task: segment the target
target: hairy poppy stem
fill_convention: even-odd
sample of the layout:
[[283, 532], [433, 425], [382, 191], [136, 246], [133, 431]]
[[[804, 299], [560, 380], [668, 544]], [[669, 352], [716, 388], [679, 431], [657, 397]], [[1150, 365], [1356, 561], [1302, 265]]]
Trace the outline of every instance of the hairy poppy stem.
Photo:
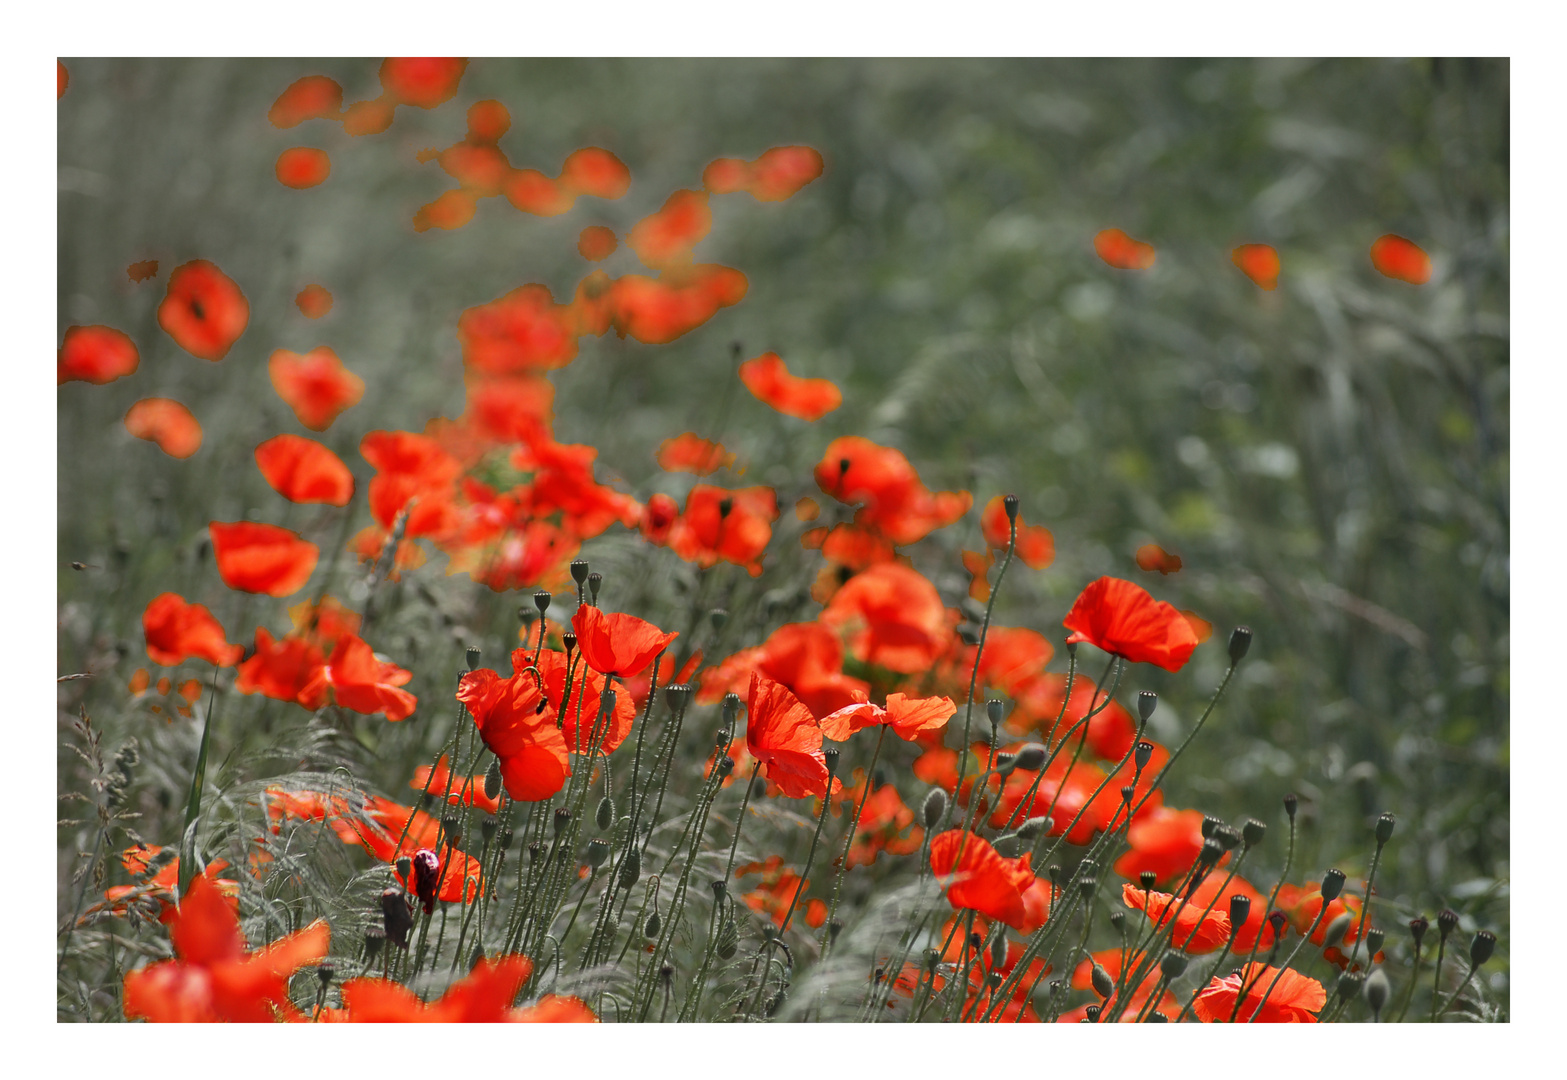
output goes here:
[[881, 724], [872, 757], [865, 769], [865, 789], [846, 831], [843, 853], [837, 865], [822, 942], [820, 962], [825, 962], [830, 953], [833, 942], [833, 924], [839, 904], [842, 883], [848, 871], [848, 859], [863, 811], [870, 794], [874, 772], [888, 727], [887, 723]]
[[[1267, 924], [1267, 915], [1273, 911], [1277, 896], [1288, 876], [1292, 865], [1296, 831], [1294, 814], [1289, 814], [1289, 835], [1286, 858], [1283, 870], [1270, 895], [1264, 910], [1264, 924]], [[1230, 1023], [1236, 1022], [1241, 1004], [1250, 989], [1244, 979], [1230, 1018]], [[1260, 927], [1242, 971], [1248, 970], [1253, 962], [1260, 947], [1262, 934]], [[1254, 986], [1261, 978], [1260, 972], [1250, 985]]]

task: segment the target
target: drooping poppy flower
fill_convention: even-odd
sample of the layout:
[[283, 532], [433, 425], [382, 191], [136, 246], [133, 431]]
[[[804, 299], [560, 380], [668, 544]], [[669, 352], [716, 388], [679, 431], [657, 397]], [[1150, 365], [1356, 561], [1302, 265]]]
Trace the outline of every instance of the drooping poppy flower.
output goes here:
[[572, 625], [578, 637], [578, 647], [585, 662], [594, 670], [607, 675], [627, 676], [639, 673], [678, 636], [678, 632], [665, 633], [652, 624], [627, 613], [606, 614], [595, 606], [584, 604], [578, 607], [572, 618]]
[[1120, 229], [1111, 228], [1097, 233], [1094, 239], [1095, 249], [1101, 259], [1112, 267], [1125, 270], [1138, 270], [1150, 268], [1155, 263], [1156, 253], [1152, 245], [1132, 238]]
[[752, 673], [747, 700], [746, 744], [751, 756], [766, 765], [768, 778], [778, 783], [785, 795], [791, 798], [828, 795], [830, 776], [822, 749], [822, 732], [813, 714], [784, 686], [758, 673]]
[[[1053, 561], [1055, 552], [1053, 534], [1043, 526], [1030, 526], [1026, 524], [1023, 515], [1019, 513], [1017, 521], [1016, 554], [1030, 569], [1039, 570], [1047, 568]], [[994, 549], [1005, 550], [1010, 542], [1010, 523], [1005, 510], [1004, 496], [997, 495], [989, 501], [981, 518], [982, 531], [989, 546]]]
[[705, 191], [678, 190], [670, 195], [661, 209], [638, 222], [626, 235], [627, 243], [646, 266], [656, 269], [691, 263], [693, 247], [709, 233], [713, 221]]
[[364, 380], [346, 368], [331, 348], [322, 346], [302, 355], [281, 349], [273, 352], [267, 365], [272, 384], [279, 397], [292, 409], [301, 424], [314, 431], [325, 431], [342, 411], [358, 403], [364, 392]]
[[1123, 887], [1122, 900], [1130, 908], [1141, 911], [1158, 927], [1168, 927], [1172, 912], [1175, 920], [1171, 938], [1172, 947], [1196, 956], [1218, 950], [1229, 940], [1231, 928], [1228, 913], [1217, 905], [1204, 916], [1203, 911], [1206, 904], [1189, 900], [1183, 903], [1179, 897], [1166, 893], [1142, 889], [1127, 882]]
[[557, 725], [556, 713], [544, 698], [540, 680], [526, 670], [506, 680], [490, 669], [477, 669], [462, 678], [456, 698], [467, 707], [485, 743], [500, 760], [505, 789], [514, 800], [531, 802], [551, 798], [560, 791], [571, 772], [567, 740]]
[[196, 357], [214, 362], [222, 360], [247, 327], [250, 313], [248, 301], [236, 283], [209, 261], [198, 259], [181, 265], [171, 272], [165, 297], [156, 312], [159, 324], [179, 346]]
[[601, 225], [592, 225], [584, 228], [580, 233], [577, 248], [582, 257], [592, 262], [601, 261], [613, 254], [618, 247], [618, 240], [613, 230]]
[[254, 455], [258, 467], [269, 484], [284, 498], [297, 503], [323, 503], [339, 507], [347, 505], [354, 492], [354, 480], [347, 467], [337, 455], [317, 441], [291, 434], [280, 434], [257, 445]]
[[127, 431], [136, 438], [154, 443], [169, 456], [179, 459], [188, 458], [199, 450], [202, 440], [201, 425], [183, 404], [173, 399], [155, 397], [139, 400], [127, 412], [123, 422]]
[[855, 731], [879, 724], [889, 725], [895, 734], [910, 742], [922, 735], [942, 730], [956, 711], [956, 705], [947, 697], [913, 698], [898, 691], [888, 695], [885, 708], [867, 702], [850, 705], [821, 718], [820, 725], [824, 737], [836, 741], [844, 741]]
[[1198, 642], [1187, 619], [1170, 604], [1155, 600], [1144, 590], [1129, 581], [1101, 576], [1079, 595], [1063, 624], [1073, 632], [1068, 642], [1088, 642], [1105, 651], [1119, 655], [1131, 662], [1147, 662], [1170, 671], [1178, 671], [1184, 666]]
[[1139, 547], [1135, 555], [1135, 561], [1140, 569], [1151, 572], [1156, 571], [1162, 575], [1166, 575], [1180, 571], [1183, 565], [1181, 558], [1166, 551], [1159, 544], [1146, 544]]
[[745, 567], [753, 578], [761, 573], [760, 557], [772, 535], [771, 525], [779, 516], [775, 492], [771, 487], [761, 486], [731, 490], [698, 483], [688, 494], [684, 511], [671, 525], [666, 544], [678, 555], [705, 568], [722, 561]]
[[768, 352], [740, 364], [739, 375], [742, 382], [756, 398], [780, 413], [813, 422], [842, 404], [842, 393], [834, 383], [824, 378], [805, 378], [792, 375], [776, 352]]
[[693, 432], [687, 432], [662, 442], [656, 456], [660, 468], [669, 472], [688, 472], [700, 477], [732, 465], [736, 459], [736, 454], [726, 451], [722, 444], [701, 438]]
[[277, 1019], [298, 1020], [301, 1016], [288, 997], [288, 980], [299, 968], [321, 962], [327, 955], [331, 930], [324, 918], [259, 950], [249, 951], [236, 914], [220, 891], [204, 877], [197, 877], [172, 923], [171, 936], [178, 959], [157, 962], [126, 974], [124, 982], [125, 1016], [159, 1022], [271, 1022]]
[[286, 130], [312, 118], [337, 119], [342, 107], [343, 93], [341, 86], [333, 79], [320, 75], [303, 76], [291, 84], [281, 93], [268, 112], [268, 120], [275, 127]]
[[131, 263], [127, 268], [127, 276], [134, 283], [140, 283], [156, 276], [158, 272], [159, 264], [158, 260], [144, 260]]
[[307, 189], [321, 184], [329, 177], [331, 169], [330, 157], [324, 150], [308, 147], [295, 147], [284, 150], [279, 156], [275, 165], [275, 173], [278, 181], [287, 187], [295, 189]]
[[289, 596], [303, 587], [314, 571], [319, 555], [319, 548], [290, 530], [261, 522], [242, 521], [233, 523], [211, 522], [209, 526], [215, 560], [221, 578], [230, 588], [277, 597]]
[[861, 661], [904, 673], [927, 671], [952, 641], [951, 620], [933, 585], [915, 570], [898, 563], [880, 563], [851, 578], [834, 596], [818, 618], [821, 623], [846, 637], [849, 650]]
[[1384, 276], [1416, 285], [1424, 284], [1429, 280], [1431, 272], [1431, 261], [1426, 252], [1411, 241], [1394, 234], [1385, 234], [1371, 245], [1370, 256], [1374, 268]]
[[1327, 1003], [1326, 991], [1317, 980], [1302, 975], [1289, 968], [1279, 969], [1253, 961], [1242, 970], [1222, 978], [1217, 977], [1198, 993], [1193, 1004], [1193, 1011], [1203, 1023], [1228, 1022], [1243, 986], [1247, 988], [1246, 997], [1235, 1017], [1239, 1022], [1280, 1023], [1317, 1023], [1316, 1015]]
[[57, 385], [76, 380], [102, 385], [135, 372], [139, 364], [139, 351], [128, 335], [107, 325], [73, 326], [67, 329], [57, 360]]
[[276, 640], [265, 628], [257, 627], [254, 653], [239, 665], [235, 686], [240, 693], [249, 694], [258, 693], [277, 700], [297, 702], [304, 687], [312, 683], [318, 671], [326, 663], [326, 654], [321, 646], [312, 641], [291, 635]]
[[314, 283], [305, 286], [295, 297], [296, 306], [306, 318], [319, 319], [330, 311], [334, 302], [332, 294], [322, 286]]
[[1020, 930], [1031, 922], [1024, 895], [1035, 881], [1029, 853], [1017, 859], [1002, 858], [984, 838], [959, 828], [936, 835], [930, 843], [930, 866], [939, 879], [950, 878], [945, 884], [949, 901], [956, 910], [971, 909]]
[[399, 721], [411, 716], [417, 705], [416, 696], [400, 688], [412, 680], [412, 672], [377, 658], [368, 644], [355, 635], [345, 634], [339, 639], [327, 661], [300, 691], [298, 701], [308, 709], [319, 709], [325, 704], [328, 689], [338, 706], [367, 715], [384, 713], [389, 721]]
[[761, 202], [784, 201], [822, 174], [824, 163], [821, 154], [813, 148], [805, 146], [773, 147], [752, 162], [731, 158], [720, 158], [709, 164], [703, 172], [703, 185], [710, 193], [718, 194], [745, 191]]
[[1280, 268], [1280, 261], [1278, 253], [1272, 246], [1265, 244], [1245, 244], [1232, 250], [1232, 262], [1250, 279], [1261, 288], [1268, 291], [1276, 290]]
[[508, 1020], [513, 1002], [534, 969], [532, 962], [525, 956], [513, 954], [499, 957], [482, 959], [468, 975], [451, 984], [439, 1000], [428, 1004], [400, 983], [386, 979], [362, 977], [346, 981], [341, 985], [344, 1019], [349, 1022], [492, 1023]]
[[883, 447], [859, 436], [842, 436], [829, 444], [813, 473], [822, 491], [845, 504], [862, 504], [853, 519], [857, 525], [878, 530], [897, 546], [912, 544], [937, 529], [960, 519], [972, 506], [972, 496], [967, 492], [931, 492], [922, 482], [907, 458], [895, 449]]
[[188, 603], [176, 593], [166, 592], [154, 597], [143, 613], [143, 625], [148, 654], [153, 662], [165, 666], [174, 666], [191, 657], [204, 659], [218, 667], [230, 666], [238, 662], [244, 651], [243, 646], [228, 643], [222, 626], [204, 605]]

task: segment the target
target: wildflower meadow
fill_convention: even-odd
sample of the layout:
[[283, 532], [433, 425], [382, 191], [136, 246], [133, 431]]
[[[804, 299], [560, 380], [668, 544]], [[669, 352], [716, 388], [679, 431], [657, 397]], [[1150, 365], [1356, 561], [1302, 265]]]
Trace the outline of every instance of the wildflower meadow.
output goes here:
[[61, 1022], [1018, 1023], [1495, 1023], [1510, 1020], [1508, 62], [1504, 60], [906, 60], [64, 59], [58, 63], [57, 1016]]

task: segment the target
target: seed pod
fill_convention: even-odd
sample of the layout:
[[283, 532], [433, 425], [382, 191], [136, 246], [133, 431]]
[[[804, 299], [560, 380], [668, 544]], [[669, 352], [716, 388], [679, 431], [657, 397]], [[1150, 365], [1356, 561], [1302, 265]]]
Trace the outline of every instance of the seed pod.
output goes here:
[[600, 801], [596, 811], [595, 822], [599, 830], [606, 831], [613, 825], [615, 817], [615, 806], [612, 798], [606, 795]]
[[590, 602], [593, 606], [597, 606], [599, 594], [603, 583], [603, 575], [597, 572], [593, 572], [588, 575], [587, 582], [590, 598]]
[[996, 754], [994, 765], [995, 772], [1000, 776], [1004, 777], [1009, 776], [1016, 766], [1018, 756], [1014, 753], [1004, 752]]
[[578, 643], [578, 637], [574, 630], [567, 629], [562, 635], [562, 641], [566, 652], [568, 656], [575, 651]]
[[1085, 1018], [1083, 1022], [1092, 1023], [1097, 1023], [1101, 1010], [1100, 1005], [1091, 1004], [1085, 1007]]
[[1108, 998], [1114, 990], [1115, 982], [1101, 965], [1094, 963], [1091, 972], [1091, 981], [1094, 991], [1102, 998]]
[[709, 611], [709, 621], [714, 631], [721, 631], [726, 624], [729, 618], [729, 614], [726, 609], [716, 608]]
[[486, 814], [484, 818], [481, 822], [481, 833], [484, 844], [487, 848], [493, 839], [498, 829], [498, 821], [494, 814]]
[[727, 884], [725, 880], [721, 879], [715, 879], [710, 882], [710, 887], [714, 895], [715, 903], [721, 901], [727, 895]]
[[1142, 871], [1139, 875], [1139, 882], [1140, 886], [1143, 891], [1150, 891], [1158, 879], [1154, 871]]
[[1230, 897], [1229, 908], [1229, 914], [1232, 930], [1232, 937], [1237, 936], [1249, 918], [1251, 902], [1250, 897], [1242, 894], [1235, 894]]
[[944, 790], [939, 788], [933, 788], [927, 795], [924, 801], [922, 809], [922, 819], [927, 830], [934, 828], [944, 815], [947, 808], [947, 796]]
[[1091, 901], [1098, 887], [1097, 879], [1092, 877], [1085, 877], [1080, 880], [1078, 885], [1080, 894], [1084, 901]]
[[462, 833], [462, 826], [460, 817], [454, 813], [449, 813], [441, 818], [441, 839], [444, 846], [448, 848], [453, 848], [460, 842]]
[[1009, 493], [1003, 496], [1003, 507], [1010, 523], [1015, 523], [1018, 515], [1019, 504], [1019, 500], [1017, 496]]
[[1390, 987], [1388, 979], [1382, 967], [1377, 967], [1365, 980], [1363, 992], [1367, 1002], [1373, 1014], [1374, 1019], [1378, 1018], [1390, 995]]
[[1436, 918], [1439, 931], [1443, 940], [1459, 925], [1460, 919], [1459, 914], [1451, 909], [1443, 909]]
[[626, 850], [620, 861], [617, 879], [619, 887], [623, 889], [630, 889], [640, 877], [641, 867], [641, 855], [639, 847], [633, 842]]
[[1125, 917], [1125, 913], [1121, 911], [1117, 910], [1111, 912], [1109, 916], [1109, 920], [1118, 933], [1124, 932]]
[[648, 939], [656, 939], [659, 935], [661, 928], [661, 920], [658, 912], [655, 908], [649, 915], [646, 920], [644, 927], [644, 936]]
[[1338, 897], [1346, 880], [1346, 876], [1342, 871], [1335, 868], [1327, 871], [1324, 876], [1321, 886], [1321, 892], [1324, 903], [1329, 903]]
[[541, 589], [535, 592], [533, 599], [535, 607], [541, 616], [545, 614], [550, 605], [552, 598], [551, 592]]
[[1338, 996], [1346, 1001], [1360, 990], [1364, 976], [1359, 972], [1354, 972], [1345, 970], [1338, 978], [1336, 988]]
[[1036, 771], [1042, 767], [1047, 756], [1047, 750], [1043, 745], [1031, 742], [1018, 751], [1016, 758], [1016, 767], [1021, 770], [1031, 772]]
[[1179, 978], [1187, 968], [1188, 958], [1184, 952], [1172, 950], [1164, 955], [1160, 963], [1160, 970], [1167, 980], [1173, 980]]
[[1294, 793], [1288, 793], [1283, 798], [1283, 804], [1287, 815], [1292, 822], [1295, 819], [1298, 805], [1298, 796]]
[[502, 776], [499, 758], [492, 760], [486, 771], [483, 790], [487, 799], [494, 800], [499, 797], [502, 787]]
[[1476, 931], [1470, 947], [1470, 958], [1472, 966], [1477, 968], [1485, 964], [1493, 953], [1496, 942], [1496, 937], [1494, 933], [1486, 930]]
[[1232, 664], [1238, 664], [1248, 652], [1252, 641], [1253, 633], [1249, 627], [1240, 626], [1233, 629], [1229, 644], [1229, 654]]
[[1336, 947], [1340, 944], [1354, 919], [1354, 915], [1348, 911], [1344, 911], [1328, 923], [1325, 931], [1322, 945], [1324, 949]]
[[823, 753], [826, 766], [830, 777], [835, 775], [836, 768], [842, 751], [835, 749], [826, 749]]
[[373, 926], [366, 929], [364, 936], [364, 947], [365, 963], [367, 967], [373, 964], [386, 940], [386, 934], [383, 928]]
[[691, 697], [692, 689], [689, 685], [678, 683], [673, 683], [664, 688], [665, 701], [668, 708], [674, 713], [680, 713], [684, 711]]
[[587, 865], [595, 871], [602, 866], [610, 852], [610, 844], [606, 840], [596, 837], [589, 841], [586, 856]]
[[1409, 921], [1409, 928], [1417, 949], [1420, 947], [1424, 935], [1429, 928], [1430, 922], [1423, 914]]
[[471, 671], [479, 668], [482, 657], [481, 649], [475, 646], [468, 646], [465, 651], [465, 657], [468, 669]]
[[564, 832], [572, 817], [571, 811], [563, 807], [555, 810], [553, 816], [553, 827], [554, 835], [558, 837]]
[[1385, 932], [1378, 928], [1368, 928], [1364, 936], [1369, 958], [1374, 958], [1382, 949], [1385, 938]]
[[1158, 695], [1152, 691], [1144, 690], [1139, 693], [1137, 703], [1138, 711], [1141, 721], [1145, 724], [1155, 712], [1158, 704]]
[[1004, 706], [1003, 702], [997, 699], [989, 699], [986, 704], [987, 717], [993, 729], [1001, 724], [1003, 717]]
[[579, 587], [583, 585], [590, 571], [590, 565], [588, 560], [579, 558], [573, 560], [570, 564], [570, 572], [573, 579]]
[[1210, 838], [1204, 842], [1198, 856], [1199, 865], [1208, 866], [1215, 865], [1224, 853], [1224, 846], [1215, 839]]
[[1376, 839], [1379, 846], [1387, 843], [1393, 833], [1396, 822], [1395, 816], [1391, 813], [1383, 813], [1378, 819], [1375, 830]]
[[715, 769], [716, 774], [721, 778], [728, 777], [733, 770], [734, 764], [733, 759], [726, 755], [719, 760]]
[[1227, 825], [1221, 825], [1215, 832], [1214, 837], [1226, 851], [1231, 851], [1240, 845], [1242, 837], [1240, 833], [1232, 827]]
[[934, 948], [926, 948], [922, 956], [924, 969], [929, 972], [936, 970], [940, 959], [940, 953]]
[[405, 882], [409, 880], [412, 872], [412, 860], [411, 856], [405, 854], [398, 857], [395, 861], [394, 865], [397, 873]]
[[1145, 1022], [1150, 1023], [1169, 1023], [1168, 1017], [1156, 1011], [1149, 1016]]
[[1276, 909], [1269, 913], [1266, 918], [1273, 933], [1275, 940], [1281, 939], [1287, 918], [1283, 912]]
[[1204, 817], [1201, 826], [1201, 835], [1204, 840], [1213, 837], [1215, 830], [1223, 824], [1222, 820], [1213, 816], [1209, 815]]
[[1144, 740], [1136, 743], [1134, 750], [1133, 757], [1135, 770], [1139, 773], [1146, 768], [1151, 758], [1154, 748], [1154, 743]]
[[1242, 824], [1242, 839], [1247, 848], [1257, 845], [1265, 838], [1267, 828], [1264, 823], [1248, 817]]

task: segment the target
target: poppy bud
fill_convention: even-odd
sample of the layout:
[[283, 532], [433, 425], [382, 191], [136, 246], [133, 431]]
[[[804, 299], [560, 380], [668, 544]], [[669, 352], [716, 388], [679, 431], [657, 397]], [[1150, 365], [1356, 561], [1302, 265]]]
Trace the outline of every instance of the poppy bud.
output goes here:
[[1215, 830], [1223, 824], [1222, 820], [1212, 816], [1205, 816], [1201, 824], [1201, 835], [1205, 840], [1213, 837]]
[[364, 936], [364, 943], [365, 963], [367, 967], [373, 964], [386, 940], [386, 934], [383, 928], [373, 926], [366, 929]]
[[603, 578], [600, 573], [594, 572], [588, 575], [587, 582], [590, 598], [590, 603], [594, 606], [598, 606], [598, 598], [603, 582]]
[[926, 829], [934, 828], [944, 815], [947, 807], [947, 796], [944, 790], [939, 788], [934, 788], [927, 795], [922, 806], [922, 816]]
[[562, 834], [570, 821], [572, 816], [571, 811], [565, 808], [558, 808], [554, 811], [553, 820], [553, 827], [554, 835], [558, 837]]
[[1079, 892], [1085, 902], [1090, 901], [1097, 890], [1098, 886], [1097, 879], [1092, 877], [1084, 877], [1079, 882]]
[[627, 849], [622, 857], [619, 867], [617, 880], [620, 888], [627, 889], [631, 888], [640, 877], [641, 865], [640, 849], [633, 843]]
[[1109, 918], [1112, 925], [1119, 933], [1124, 930], [1125, 916], [1124, 912], [1117, 910], [1110, 913]]
[[1225, 851], [1223, 845], [1214, 839], [1210, 838], [1204, 842], [1198, 856], [1198, 863], [1203, 866], [1211, 866], [1217, 863]]
[[1298, 796], [1293, 793], [1288, 793], [1283, 797], [1283, 802], [1286, 813], [1289, 818], [1293, 822], [1296, 816], [1298, 801]]
[[578, 635], [572, 630], [566, 630], [562, 635], [562, 639], [565, 650], [568, 656], [576, 649], [578, 642]]
[[1188, 958], [1185, 953], [1173, 950], [1166, 953], [1160, 961], [1160, 969], [1165, 978], [1172, 981], [1180, 977], [1186, 970], [1188, 963]]
[[1139, 773], [1149, 764], [1155, 745], [1147, 740], [1137, 742], [1134, 748], [1133, 757], [1135, 769]]
[[1042, 829], [1048, 830], [1051, 819], [1043, 816], [1030, 818], [1017, 830], [1017, 835], [1023, 839], [1034, 839]]
[[583, 585], [590, 571], [590, 565], [588, 560], [580, 558], [573, 560], [570, 564], [570, 572], [573, 579], [579, 587]]
[[610, 852], [609, 842], [601, 838], [593, 838], [588, 845], [586, 856], [586, 861], [589, 867], [595, 871], [602, 866]]
[[399, 877], [407, 881], [412, 871], [412, 860], [410, 856], [406, 855], [401, 855], [395, 861], [394, 865]]
[[991, 940], [989, 949], [990, 957], [990, 965], [993, 970], [1002, 966], [1005, 961], [1008, 949], [1006, 936], [1004, 932], [997, 932]]
[[1252, 630], [1248, 627], [1240, 626], [1233, 629], [1229, 644], [1229, 654], [1232, 664], [1238, 664], [1248, 651], [1252, 640]]
[[1242, 824], [1242, 839], [1247, 848], [1257, 845], [1265, 838], [1267, 826], [1256, 819], [1248, 818]]
[[733, 729], [741, 704], [741, 700], [737, 694], [732, 692], [725, 695], [722, 700], [721, 709], [724, 724], [727, 729]]
[[659, 935], [661, 928], [661, 920], [658, 912], [655, 910], [649, 914], [644, 926], [644, 936], [649, 939], [656, 939]]
[[493, 839], [498, 829], [498, 821], [493, 814], [487, 814], [481, 824], [481, 832], [485, 846], [487, 847]]
[[675, 683], [665, 687], [665, 699], [667, 707], [674, 713], [683, 712], [692, 694], [692, 688], [685, 684]]
[[487, 799], [493, 800], [498, 798], [502, 787], [502, 778], [500, 760], [497, 758], [492, 760], [486, 771], [483, 790]]
[[1340, 998], [1347, 1001], [1359, 991], [1364, 977], [1362, 973], [1345, 970], [1338, 978], [1336, 988], [1337, 993]]
[[608, 830], [614, 822], [615, 808], [612, 798], [606, 795], [600, 801], [596, 810], [595, 821], [598, 828], [602, 831]]
[[1366, 978], [1363, 989], [1364, 996], [1373, 1014], [1374, 1019], [1378, 1018], [1390, 995], [1390, 987], [1388, 979], [1383, 969], [1379, 966]]
[[1476, 931], [1470, 947], [1470, 958], [1472, 966], [1477, 968], [1485, 964], [1493, 953], [1496, 941], [1495, 933], [1486, 930]]
[[1276, 909], [1268, 914], [1267, 919], [1274, 935], [1275, 939], [1280, 939], [1288, 917], [1281, 911]]
[[330, 985], [335, 975], [335, 966], [330, 963], [321, 963], [316, 970], [316, 975], [321, 984], [323, 989]]
[[823, 752], [826, 766], [830, 776], [835, 774], [841, 751], [834, 749], [828, 749]]
[[989, 699], [986, 705], [987, 717], [992, 727], [998, 727], [1002, 721], [1004, 712], [1004, 704], [1001, 700], [995, 699]]
[[664, 963], [660, 968], [659, 975], [661, 980], [666, 983], [671, 982], [674, 972], [674, 967], [668, 963]]
[[1155, 692], [1146, 690], [1139, 693], [1137, 705], [1140, 718], [1143, 723], [1147, 722], [1155, 712], [1158, 704], [1158, 696]]
[[535, 841], [529, 843], [527, 847], [528, 859], [530, 865], [536, 862], [541, 852], [542, 848], [539, 842]]
[[1221, 825], [1215, 832], [1214, 837], [1226, 851], [1230, 851], [1241, 844], [1241, 834], [1230, 825]]
[[1378, 819], [1375, 829], [1375, 834], [1378, 845], [1383, 845], [1390, 839], [1393, 833], [1396, 821], [1395, 816], [1391, 813], [1383, 813]]
[[1327, 924], [1322, 944], [1324, 949], [1337, 947], [1342, 941], [1354, 919], [1354, 915], [1348, 911], [1344, 911]]
[[923, 964], [926, 971], [933, 971], [937, 968], [940, 958], [940, 953], [934, 948], [926, 948], [922, 954]]
[[1142, 890], [1147, 891], [1151, 890], [1158, 879], [1154, 871], [1142, 871], [1139, 875], [1139, 883]]
[[408, 946], [408, 935], [413, 923], [412, 915], [402, 890], [398, 888], [388, 888], [381, 894], [381, 904], [384, 927], [383, 938], [406, 950]]
[[1101, 998], [1108, 998], [1114, 990], [1114, 981], [1103, 967], [1097, 963], [1094, 963], [1091, 970], [1091, 983], [1094, 990]]
[[1237, 935], [1249, 917], [1251, 901], [1249, 897], [1243, 894], [1235, 894], [1230, 897], [1229, 908], [1229, 914], [1232, 930], [1232, 938]]
[[726, 896], [727, 890], [727, 882], [721, 879], [716, 879], [709, 883], [715, 898], [715, 902], [721, 901]]
[[1437, 917], [1437, 924], [1443, 940], [1459, 925], [1460, 915], [1451, 909], [1443, 909]]
[[1018, 751], [1016, 757], [1016, 768], [1026, 771], [1036, 771], [1041, 768], [1047, 755], [1047, 750], [1043, 745], [1031, 742]]
[[1018, 515], [1019, 501], [1017, 496], [1013, 494], [1006, 494], [1003, 498], [1003, 507], [1009, 521], [1015, 523]]
[[414, 854], [413, 861], [415, 890], [427, 915], [433, 913], [440, 874], [439, 856], [433, 850], [422, 848]]
[[450, 848], [455, 847], [461, 838], [462, 827], [459, 816], [454, 813], [445, 815], [441, 820], [441, 840], [444, 846]]
[[1091, 1004], [1085, 1007], [1085, 1022], [1093, 1023], [1097, 1023], [1101, 1008], [1100, 1006]]
[[1146, 1018], [1146, 1023], [1169, 1023], [1168, 1017], [1156, 1011]]
[[1123, 802], [1129, 806], [1135, 794], [1135, 785], [1125, 785], [1120, 788], [1120, 794]]
[[[716, 774], [721, 778], [728, 777], [734, 768], [734, 762], [733, 758], [726, 755], [719, 760], [715, 768]], [[830, 767], [828, 772], [831, 773]]]
[[709, 621], [714, 631], [721, 631], [726, 624], [729, 618], [729, 614], [727, 610], [720, 608], [714, 608], [709, 613]]
[[1018, 836], [1014, 834], [1009, 834], [996, 838], [991, 844], [997, 854], [1005, 858], [1013, 858], [1018, 856], [1020, 848]]
[[552, 598], [551, 592], [541, 589], [534, 593], [533, 599], [535, 607], [541, 616], [545, 614], [550, 605]]
[[1335, 868], [1328, 870], [1325, 874], [1321, 884], [1321, 892], [1324, 903], [1329, 903], [1338, 897], [1346, 880], [1346, 876], [1342, 871]]
[[1423, 914], [1409, 921], [1409, 928], [1417, 949], [1420, 947], [1424, 935], [1429, 928], [1430, 922]]

